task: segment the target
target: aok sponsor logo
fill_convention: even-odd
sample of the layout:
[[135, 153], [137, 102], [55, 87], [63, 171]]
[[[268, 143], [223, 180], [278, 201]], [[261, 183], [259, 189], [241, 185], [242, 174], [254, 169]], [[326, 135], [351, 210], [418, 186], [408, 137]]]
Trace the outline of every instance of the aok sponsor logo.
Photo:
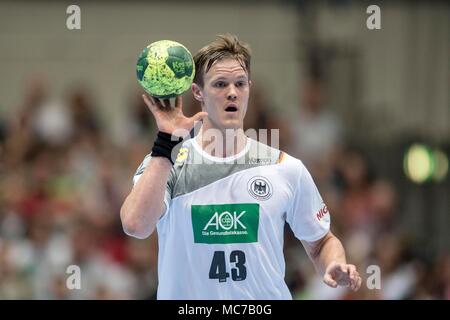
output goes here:
[[192, 205], [191, 209], [192, 223], [195, 243], [242, 243], [257, 242], [259, 219], [259, 204], [243, 203], [245, 204], [231, 204], [209, 205]]

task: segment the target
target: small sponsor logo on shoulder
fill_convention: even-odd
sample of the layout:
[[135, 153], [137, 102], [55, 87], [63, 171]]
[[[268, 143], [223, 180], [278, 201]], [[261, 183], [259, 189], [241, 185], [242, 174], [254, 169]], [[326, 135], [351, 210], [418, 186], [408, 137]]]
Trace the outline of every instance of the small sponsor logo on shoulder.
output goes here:
[[248, 162], [250, 164], [255, 164], [266, 165], [270, 165], [272, 161], [270, 158], [250, 158]]
[[269, 199], [272, 195], [273, 193], [273, 189], [271, 184], [267, 178], [259, 176], [256, 176], [249, 180], [247, 187], [247, 189], [250, 195], [256, 199], [261, 200], [265, 200]]
[[179, 150], [176, 160], [176, 162], [182, 162], [187, 159], [189, 150], [188, 149], [188, 148], [183, 147]]
[[316, 219], [317, 217], [318, 221], [320, 221], [329, 213], [328, 209], [326, 205], [324, 205], [316, 214]]

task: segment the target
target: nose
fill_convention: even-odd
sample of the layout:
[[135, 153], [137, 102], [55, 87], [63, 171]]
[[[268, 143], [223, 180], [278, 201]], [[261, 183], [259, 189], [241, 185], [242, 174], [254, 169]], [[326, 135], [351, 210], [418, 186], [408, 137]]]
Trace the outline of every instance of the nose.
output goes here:
[[227, 99], [233, 101], [235, 101], [237, 99], [237, 95], [235, 86], [234, 85], [230, 85], [229, 88], [228, 94], [227, 95]]

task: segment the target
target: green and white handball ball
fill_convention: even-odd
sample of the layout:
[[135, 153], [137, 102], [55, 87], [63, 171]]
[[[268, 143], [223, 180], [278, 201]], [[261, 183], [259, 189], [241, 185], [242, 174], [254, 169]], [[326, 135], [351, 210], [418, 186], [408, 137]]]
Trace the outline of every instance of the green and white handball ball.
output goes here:
[[195, 65], [191, 54], [185, 46], [177, 42], [169, 40], [161, 40], [150, 44], [143, 50], [138, 59], [136, 69], [138, 81], [151, 96], [162, 99], [172, 98], [182, 94], [188, 90], [192, 84], [195, 73]]

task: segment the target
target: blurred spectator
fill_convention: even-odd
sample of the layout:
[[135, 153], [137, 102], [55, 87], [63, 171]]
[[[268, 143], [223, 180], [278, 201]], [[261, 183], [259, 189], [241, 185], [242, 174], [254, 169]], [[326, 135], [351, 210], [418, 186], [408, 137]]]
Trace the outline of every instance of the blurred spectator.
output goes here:
[[426, 283], [432, 282], [435, 278], [436, 283], [435, 294], [435, 298], [441, 299], [450, 300], [450, 254], [448, 253], [436, 259], [436, 263], [434, 273], [434, 279], [430, 279], [432, 280]]
[[375, 243], [374, 254], [374, 264], [378, 265], [382, 271], [382, 279], [380, 295], [381, 299], [395, 300], [408, 298], [411, 294], [418, 280], [417, 265], [411, 258], [409, 255], [407, 243], [405, 241], [398, 233], [393, 233], [389, 234], [381, 234]]
[[136, 89], [131, 91], [129, 97], [128, 96], [127, 110], [130, 110], [126, 116], [128, 119], [126, 126], [126, 130], [128, 131], [130, 141], [137, 140], [149, 140], [155, 134], [156, 126], [154, 119], [150, 111], [144, 102], [142, 96], [145, 92], [141, 89]]
[[73, 133], [74, 129], [70, 114], [65, 106], [59, 102], [52, 100], [50, 89], [47, 78], [41, 74], [30, 78], [26, 88], [25, 99], [23, 107], [23, 119], [25, 127], [27, 121], [31, 120], [30, 127], [32, 133], [36, 135], [36, 140], [57, 145], [67, 144]]
[[391, 183], [386, 180], [381, 180], [377, 178], [371, 165], [364, 154], [360, 149], [353, 147], [347, 147], [342, 153], [336, 166], [336, 181], [337, 189], [339, 193], [340, 203], [335, 214], [340, 216], [340, 224], [344, 230], [350, 235], [352, 231], [359, 231], [369, 232], [371, 236], [390, 228], [393, 227], [393, 221], [395, 210], [397, 203], [397, 195]]
[[[157, 275], [157, 239], [155, 235], [144, 241], [130, 238], [123, 233], [119, 217], [120, 206], [132, 185], [131, 178], [137, 166], [148, 151], [155, 128], [151, 114], [143, 103], [139, 92], [131, 103], [131, 122], [135, 124], [135, 131], [124, 146], [116, 146], [102, 126], [91, 93], [80, 87], [72, 87], [64, 102], [58, 105], [50, 103], [50, 88], [45, 76], [30, 78], [19, 116], [6, 122], [0, 184], [0, 299], [156, 299]], [[363, 278], [363, 287], [355, 294], [344, 288], [336, 290], [326, 287], [317, 275], [299, 242], [287, 226], [285, 235], [286, 281], [296, 299], [450, 299], [449, 255], [444, 255], [436, 261], [427, 261], [414, 254], [414, 237], [407, 241], [397, 232], [402, 226], [396, 226], [400, 195], [390, 179], [378, 177], [362, 149], [351, 147], [344, 148], [339, 121], [322, 107], [321, 84], [312, 81], [304, 91], [305, 97], [301, 117], [293, 124], [297, 133], [290, 141], [299, 141], [294, 146], [304, 155], [299, 157], [307, 162], [334, 219], [335, 232], [341, 236], [347, 251], [347, 259], [356, 265]], [[281, 133], [294, 131], [273, 114], [271, 105], [260, 89], [254, 87], [244, 128], [266, 129], [281, 128]], [[365, 286], [366, 270], [371, 263], [381, 267], [381, 290], [370, 290]], [[69, 290], [66, 285], [67, 269], [71, 265], [78, 265], [81, 271], [81, 290]], [[198, 112], [199, 104], [188, 94], [183, 104], [187, 114]], [[281, 149], [286, 141], [286, 137], [280, 136]]]
[[78, 141], [87, 135], [91, 139], [95, 140], [100, 138], [101, 126], [97, 113], [98, 108], [94, 104], [88, 89], [82, 85], [78, 87], [73, 87], [70, 91], [67, 97], [67, 103], [74, 129], [74, 140]]
[[347, 231], [351, 231], [358, 228], [371, 228], [370, 221], [372, 217], [371, 206], [371, 188], [374, 182], [374, 177], [369, 168], [369, 164], [361, 151], [355, 148], [347, 148], [342, 154], [337, 165], [338, 183], [341, 194], [341, 200], [340, 211], [335, 213], [341, 215], [342, 223]]
[[320, 79], [312, 78], [301, 89], [301, 104], [298, 110], [298, 115], [291, 124], [292, 130], [291, 144], [289, 149], [293, 156], [297, 157], [303, 161], [312, 174], [319, 186], [327, 182], [331, 175], [333, 164], [336, 160], [337, 153], [343, 141], [343, 129], [338, 117], [334, 114], [330, 108], [325, 106], [325, 101], [323, 85]]
[[[244, 130], [252, 133], [252, 129], [256, 131], [257, 136], [254, 137], [250, 135], [252, 137], [263, 143], [282, 150], [286, 150], [287, 146], [289, 130], [286, 124], [282, 122], [281, 118], [275, 113], [275, 109], [270, 100], [265, 94], [265, 90], [263, 90], [261, 84], [253, 84], [249, 101], [246, 115], [244, 119]], [[266, 129], [267, 134], [263, 133]]]
[[156, 235], [152, 235], [147, 241], [141, 241], [130, 238], [127, 241], [127, 253], [128, 251], [127, 265], [135, 277], [138, 285], [136, 294], [134, 298], [137, 299], [156, 299], [157, 281], [157, 239]]

